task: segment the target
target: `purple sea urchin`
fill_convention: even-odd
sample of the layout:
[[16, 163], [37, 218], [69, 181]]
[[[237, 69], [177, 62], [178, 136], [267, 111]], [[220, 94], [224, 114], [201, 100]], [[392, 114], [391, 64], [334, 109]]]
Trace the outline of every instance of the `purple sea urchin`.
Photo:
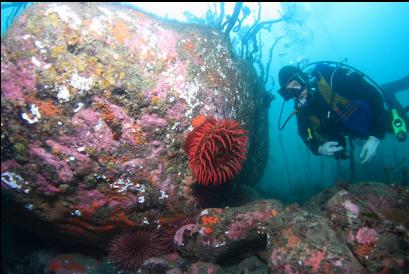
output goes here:
[[118, 266], [121, 270], [128, 271], [134, 271], [138, 270], [146, 259], [170, 253], [169, 246], [161, 238], [159, 231], [149, 230], [135, 230], [137, 231], [123, 233], [113, 239], [109, 245], [108, 249], [109, 253], [108, 258]]

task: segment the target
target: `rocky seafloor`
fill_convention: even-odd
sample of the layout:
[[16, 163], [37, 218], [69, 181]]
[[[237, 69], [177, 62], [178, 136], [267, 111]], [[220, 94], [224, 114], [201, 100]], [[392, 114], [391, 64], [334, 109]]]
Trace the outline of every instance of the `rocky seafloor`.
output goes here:
[[[296, 204], [284, 205], [276, 200], [257, 200], [239, 207], [211, 208], [204, 209], [189, 223], [179, 228], [174, 237], [174, 252], [164, 255], [145, 259], [138, 270], [130, 271], [122, 271], [107, 256], [107, 252], [83, 249], [79, 246], [63, 246], [49, 243], [41, 243], [45, 238], [36, 239], [31, 245], [26, 242], [22, 243], [20, 237], [27, 239], [28, 235], [19, 235], [11, 229], [2, 230], [4, 235], [10, 236], [2, 248], [8, 251], [3, 259], [5, 273], [248, 273], [404, 273], [408, 269], [409, 257], [409, 217], [407, 213], [409, 209], [409, 187], [388, 185], [372, 182], [363, 182], [342, 188], [334, 187], [316, 195], [301, 206]], [[27, 251], [21, 252], [22, 246], [26, 247]]]

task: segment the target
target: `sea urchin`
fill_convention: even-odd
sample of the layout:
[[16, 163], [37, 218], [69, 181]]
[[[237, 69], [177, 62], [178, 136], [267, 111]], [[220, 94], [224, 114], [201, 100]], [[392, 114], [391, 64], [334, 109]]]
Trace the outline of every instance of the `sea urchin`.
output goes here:
[[108, 251], [109, 251], [108, 258], [123, 271], [135, 271], [139, 269], [144, 261], [149, 258], [170, 253], [169, 246], [161, 237], [160, 232], [153, 230], [141, 230], [143, 229], [121, 234], [112, 240], [109, 246]]
[[241, 169], [242, 165], [242, 161], [246, 159], [247, 145], [248, 140], [245, 130], [241, 129], [237, 121], [226, 119], [218, 120], [207, 116], [201, 123], [196, 123], [196, 127], [188, 135], [185, 145], [185, 150], [188, 155], [189, 161], [189, 165], [193, 172], [198, 183], [204, 185], [208, 185], [212, 184], [217, 185], [226, 182], [235, 176]]

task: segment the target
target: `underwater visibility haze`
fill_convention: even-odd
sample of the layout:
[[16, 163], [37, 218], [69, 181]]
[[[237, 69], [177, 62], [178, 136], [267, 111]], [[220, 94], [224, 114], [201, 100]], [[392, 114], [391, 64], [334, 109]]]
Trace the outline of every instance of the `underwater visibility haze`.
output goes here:
[[330, 273], [406, 273], [409, 268], [409, 118], [409, 3], [255, 3], [239, 2], [159, 3], [135, 2], [105, 3], [57, 3], [1, 2], [1, 272], [9, 274], [34, 273]]

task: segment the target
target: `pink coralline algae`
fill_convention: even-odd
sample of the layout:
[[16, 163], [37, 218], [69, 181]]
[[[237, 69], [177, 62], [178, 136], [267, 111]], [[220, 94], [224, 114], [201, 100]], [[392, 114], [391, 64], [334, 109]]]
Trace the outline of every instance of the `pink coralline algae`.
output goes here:
[[361, 244], [369, 244], [373, 243], [376, 239], [377, 235], [377, 233], [374, 229], [366, 227], [363, 227], [359, 229], [356, 235], [356, 240]]
[[47, 179], [43, 177], [45, 176], [39, 175], [37, 177], [37, 182], [39, 189], [43, 192], [47, 194], [48, 193], [57, 193], [61, 192], [59, 188], [55, 186], [47, 180]]
[[350, 244], [351, 243], [355, 241], [355, 237], [353, 232], [351, 231], [349, 231], [347, 236], [347, 240]]
[[241, 219], [246, 220], [249, 225], [251, 225], [258, 222], [263, 222], [270, 219], [272, 216], [273, 218], [272, 212], [273, 208], [267, 206], [265, 207], [260, 209], [256, 211], [249, 212], [245, 214], [238, 214], [237, 219]]
[[5, 97], [10, 100], [23, 101], [24, 97], [24, 94], [22, 90], [21, 86], [14, 81], [8, 80], [1, 80], [1, 89], [3, 92]]
[[[36, 79], [34, 71], [34, 65], [28, 60], [18, 60], [16, 64], [11, 62], [7, 62], [2, 59], [1, 64], [1, 89], [2, 93], [8, 100], [15, 101], [23, 102], [26, 94], [34, 90], [36, 85]], [[6, 54], [2, 44], [2, 56]]]
[[184, 235], [191, 235], [194, 233], [198, 233], [199, 229], [200, 231], [200, 226], [196, 224], [187, 224], [178, 229], [174, 237], [174, 243], [179, 246], [184, 245]]
[[273, 267], [278, 267], [281, 263], [284, 260], [285, 256], [288, 252], [285, 248], [281, 247], [276, 248], [272, 249], [271, 254], [271, 255], [270, 259]]
[[263, 203], [261, 200], [261, 205], [257, 209], [243, 213], [240, 213], [235, 217], [236, 221], [243, 221], [250, 225], [260, 222], [263, 222], [268, 220], [273, 217], [276, 217], [273, 215], [277, 213], [277, 209], [268, 204], [269, 203]]
[[299, 273], [298, 271], [294, 272], [291, 266], [292, 265], [287, 264], [284, 266], [284, 270], [286, 274], [299, 274]]
[[98, 113], [89, 109], [84, 109], [77, 113], [72, 119], [73, 128], [75, 129], [77, 135], [71, 136], [62, 136], [61, 140], [62, 139], [68, 144], [75, 147], [84, 147], [88, 146], [93, 148], [97, 151], [105, 151], [111, 153], [116, 150], [119, 145], [119, 143], [113, 139], [113, 135], [110, 130], [108, 126], [103, 122]]
[[167, 116], [168, 116], [178, 121], [183, 121], [184, 117], [184, 113], [185, 113], [187, 109], [185, 105], [179, 102], [177, 102], [167, 109]]
[[168, 76], [163, 76], [159, 78], [156, 84], [156, 86], [151, 92], [150, 90], [151, 96], [151, 97], [155, 96], [159, 96], [161, 98], [165, 97], [168, 92], [170, 91], [171, 87], [172, 87]]
[[92, 190], [91, 191], [86, 189], [86, 187], [82, 186], [80, 186], [78, 191], [77, 196], [80, 201], [80, 204], [87, 205], [91, 205], [93, 202], [98, 201], [98, 203], [103, 204], [105, 204], [106, 199], [107, 200], [105, 196], [96, 189]]
[[310, 257], [306, 260], [304, 261], [306, 265], [311, 266], [313, 271], [313, 272], [317, 272], [320, 267], [321, 262], [324, 257], [323, 253], [322, 252], [318, 250]]
[[178, 41], [179, 41], [180, 37], [178, 34], [173, 31], [164, 29], [158, 29], [157, 34], [158, 38], [159, 36], [160, 38], [158, 42], [158, 49], [160, 49], [163, 53], [171, 58], [178, 58], [178, 55], [176, 51]]
[[61, 155], [62, 159], [66, 160], [71, 170], [77, 174], [79, 174], [88, 173], [92, 167], [90, 158], [74, 149], [70, 147], [65, 146], [52, 140], [47, 140], [46, 143], [51, 150], [52, 151], [56, 154]]
[[227, 237], [231, 240], [236, 240], [245, 238], [249, 231], [253, 228], [259, 223], [264, 222], [272, 218], [272, 208], [267, 207], [260, 210], [247, 212], [243, 214], [238, 214], [235, 218], [232, 224], [228, 226], [228, 232]]
[[[74, 175], [68, 164], [66, 160], [61, 160], [56, 156], [52, 154], [47, 152], [44, 148], [38, 147], [37, 145], [34, 145], [30, 146], [30, 152], [32, 156], [32, 157], [37, 158], [41, 162], [46, 165], [53, 167], [53, 168], [57, 174], [60, 181], [59, 183], [65, 183], [70, 182], [73, 178]], [[56, 183], [59, 181], [55, 181]]]
[[359, 213], [359, 207], [355, 204], [350, 201], [351, 200], [346, 200], [343, 204], [344, 207], [354, 215], [357, 216]]
[[1, 163], [1, 171], [2, 173], [15, 168], [21, 168], [21, 165], [19, 164], [14, 160], [8, 160]]
[[161, 128], [167, 126], [167, 121], [164, 119], [154, 114], [144, 114], [141, 118], [141, 124], [145, 126], [143, 127], [152, 127]]
[[229, 226], [227, 236], [230, 240], [233, 240], [244, 239], [248, 233], [249, 227], [246, 223], [235, 222]]

